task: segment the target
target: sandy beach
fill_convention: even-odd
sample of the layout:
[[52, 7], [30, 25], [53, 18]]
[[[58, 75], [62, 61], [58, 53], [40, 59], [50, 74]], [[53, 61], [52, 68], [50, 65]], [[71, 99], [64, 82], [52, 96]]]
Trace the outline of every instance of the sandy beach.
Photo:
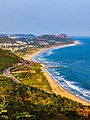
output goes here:
[[[90, 105], [90, 103], [89, 103], [86, 101], [78, 97], [73, 94], [72, 94], [66, 90], [61, 86], [60, 85], [56, 80], [52, 78], [52, 77], [45, 69], [46, 66], [44, 64], [40, 64], [43, 66], [41, 68], [44, 74], [47, 78], [49, 83], [50, 83], [53, 93], [54, 93], [58, 95], [59, 95], [72, 99], [74, 101], [80, 102], [85, 105]], [[24, 58], [26, 60], [34, 60], [32, 58], [36, 56], [45, 50], [53, 48], [60, 48], [70, 46], [74, 46], [81, 43], [78, 42], [80, 41], [76, 41], [72, 44], [65, 45], [50, 47], [52, 48], [43, 48], [36, 52], [32, 54], [26, 54]]]

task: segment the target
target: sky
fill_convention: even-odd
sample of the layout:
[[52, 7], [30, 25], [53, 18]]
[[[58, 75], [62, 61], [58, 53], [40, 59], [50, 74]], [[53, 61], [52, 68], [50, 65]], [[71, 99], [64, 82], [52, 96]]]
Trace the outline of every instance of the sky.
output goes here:
[[31, 33], [36, 35], [47, 34], [55, 34], [66, 33], [67, 35], [74, 36], [90, 36], [90, 0], [0, 0], [0, 33]]

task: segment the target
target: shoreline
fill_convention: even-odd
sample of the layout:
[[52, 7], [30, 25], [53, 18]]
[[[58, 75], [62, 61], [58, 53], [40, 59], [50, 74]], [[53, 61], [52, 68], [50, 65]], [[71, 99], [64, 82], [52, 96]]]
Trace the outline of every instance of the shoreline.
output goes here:
[[[58, 82], [58, 81], [55, 80], [47, 70], [45, 70], [45, 66], [46, 68], [45, 64], [40, 63], [42, 67], [41, 68], [41, 69], [43, 73], [46, 77], [52, 89], [53, 93], [55, 93], [57, 95], [62, 95], [60, 96], [64, 97], [74, 100], [72, 101], [76, 101], [82, 103], [84, 105], [90, 105], [90, 103], [79, 97], [74, 94], [71, 93], [60, 85]], [[75, 46], [76, 45], [81, 43], [78, 41], [74, 41], [74, 43], [70, 44], [63, 45], [57, 46], [53, 46], [49, 48], [42, 48], [38, 51], [30, 55], [31, 54], [26, 54], [24, 58], [24, 60], [31, 60], [35, 62], [33, 58], [41, 53], [46, 50], [53, 49], [57, 49], [65, 47]]]

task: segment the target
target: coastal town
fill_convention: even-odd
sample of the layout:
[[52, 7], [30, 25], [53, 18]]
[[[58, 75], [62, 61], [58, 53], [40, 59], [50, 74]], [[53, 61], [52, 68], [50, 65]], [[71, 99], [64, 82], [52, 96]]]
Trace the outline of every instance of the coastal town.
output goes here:
[[8, 51], [14, 52], [25, 49], [26, 48], [35, 47], [35, 46], [28, 44], [25, 42], [17, 41], [14, 43], [0, 43], [0, 48], [4, 49], [5, 50], [10, 50]]
[[55, 35], [42, 35], [37, 37], [33, 35], [35, 37], [33, 38], [29, 36], [29, 37], [26, 35], [23, 36], [21, 35], [22, 36], [18, 35], [19, 36], [12, 35], [0, 36], [0, 48], [4, 49], [5, 50], [11, 50], [9, 51], [14, 52], [18, 51], [28, 48], [36, 47], [35, 48], [49, 47], [54, 45], [58, 46], [59, 45], [65, 44], [69, 44], [73, 42], [70, 37], [64, 34], [61, 34], [57, 36]]

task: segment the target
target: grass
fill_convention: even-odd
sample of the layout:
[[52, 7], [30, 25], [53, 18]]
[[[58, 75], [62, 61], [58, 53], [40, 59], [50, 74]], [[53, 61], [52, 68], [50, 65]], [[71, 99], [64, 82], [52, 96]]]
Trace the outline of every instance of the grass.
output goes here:
[[39, 63], [32, 63], [32, 66], [29, 62], [29, 64], [24, 64], [26, 65], [16, 67], [16, 68], [11, 71], [13, 75], [14, 76], [20, 81], [24, 84], [27, 85], [39, 88], [40, 89], [50, 92], [52, 92], [52, 90], [49, 83], [47, 79], [44, 75], [40, 68], [41, 67]]

